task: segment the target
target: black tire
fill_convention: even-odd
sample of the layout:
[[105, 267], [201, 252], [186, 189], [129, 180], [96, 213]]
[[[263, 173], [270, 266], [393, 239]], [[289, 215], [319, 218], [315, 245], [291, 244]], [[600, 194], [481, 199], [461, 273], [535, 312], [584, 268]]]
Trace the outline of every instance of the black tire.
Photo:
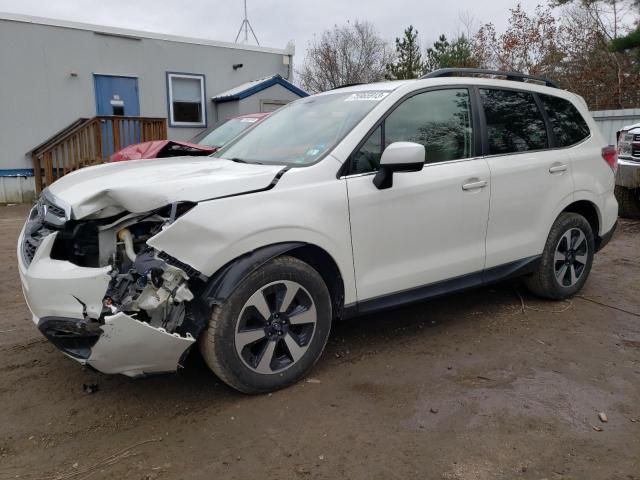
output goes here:
[[[208, 327], [199, 338], [199, 347], [206, 363], [219, 378], [230, 386], [244, 393], [251, 394], [266, 393], [287, 387], [304, 377], [319, 359], [326, 344], [330, 331], [332, 319], [332, 306], [329, 292], [320, 274], [305, 262], [289, 256], [281, 256], [270, 261], [249, 275], [221, 305], [214, 307]], [[255, 322], [257, 308], [247, 314], [252, 307], [246, 304], [265, 288], [279, 288], [284, 285], [286, 295], [287, 288], [283, 282], [292, 282], [302, 287], [302, 302], [308, 302], [310, 297], [315, 308], [315, 324], [311, 334], [294, 334], [293, 329], [300, 326], [291, 324], [287, 327], [295, 338], [310, 338], [304, 347], [304, 352], [296, 362], [285, 342], [274, 335], [282, 335], [282, 330], [268, 332], [275, 337], [267, 338], [267, 331], [270, 327], [264, 326], [265, 337], [250, 344], [239, 352], [236, 346], [237, 335], [245, 332], [247, 315], [255, 317], [250, 321]], [[281, 347], [273, 347], [275, 353], [284, 351], [284, 356], [277, 357], [274, 353], [268, 367], [270, 372], [273, 362], [293, 362], [283, 370], [268, 374], [255, 372], [250, 366], [246, 357], [240, 357], [246, 353], [251, 357], [251, 348], [256, 350], [255, 356], [257, 364], [268, 351], [267, 347], [272, 341]], [[284, 294], [265, 295], [261, 293], [263, 299], [267, 297], [269, 306], [283, 301]], [[296, 312], [304, 309], [297, 297], [290, 302]], [[251, 331], [257, 332], [261, 329], [254, 324]], [[278, 323], [272, 318], [269, 325]], [[275, 306], [271, 311], [277, 312], [279, 308]], [[261, 322], [265, 315], [258, 315]], [[266, 342], [263, 349], [261, 342]]]
[[625, 218], [636, 219], [640, 219], [640, 189], [631, 189], [616, 185], [615, 188], [615, 196], [618, 202], [619, 208], [619, 216]]
[[[531, 292], [541, 297], [558, 300], [566, 299], [576, 294], [584, 286], [591, 269], [595, 247], [594, 234], [588, 221], [580, 214], [566, 212], [559, 215], [551, 229], [539, 264], [534, 273], [524, 278], [526, 285]], [[561, 242], [567, 242], [562, 238], [569, 232], [573, 232], [575, 239], [577, 229], [585, 235], [586, 253], [582, 254], [582, 245], [579, 253], [581, 258], [587, 258], [583, 265], [577, 262], [575, 253], [570, 255], [566, 261], [571, 262], [573, 257], [575, 263], [566, 264], [567, 269], [574, 268], [574, 272], [579, 272], [576, 283], [570, 284], [573, 280], [570, 269], [566, 274], [562, 276], [563, 261], [556, 260], [556, 250], [562, 246]], [[567, 284], [562, 284], [555, 274], [560, 274], [564, 280], [568, 278]], [[573, 233], [569, 233], [570, 238]]]

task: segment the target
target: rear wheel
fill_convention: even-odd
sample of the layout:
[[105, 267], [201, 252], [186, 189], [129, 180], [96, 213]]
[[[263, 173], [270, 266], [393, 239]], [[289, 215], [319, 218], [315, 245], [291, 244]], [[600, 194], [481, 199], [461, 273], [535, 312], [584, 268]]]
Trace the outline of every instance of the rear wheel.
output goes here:
[[618, 202], [619, 208], [619, 214], [621, 217], [635, 219], [640, 219], [640, 189], [631, 189], [616, 185], [615, 188], [615, 196]]
[[558, 216], [551, 229], [539, 265], [533, 274], [525, 278], [526, 285], [533, 293], [542, 297], [553, 299], [565, 299], [577, 293], [583, 286], [587, 279], [591, 269], [595, 247], [594, 236], [590, 225], [584, 217], [578, 214], [566, 212]]
[[207, 364], [225, 383], [245, 393], [260, 393], [272, 391], [291, 385], [306, 375], [320, 357], [329, 335], [332, 316], [330, 296], [327, 288], [318, 272], [307, 264], [295, 258], [285, 256], [272, 260], [248, 276], [223, 304], [214, 308], [208, 327], [199, 340], [200, 349]]

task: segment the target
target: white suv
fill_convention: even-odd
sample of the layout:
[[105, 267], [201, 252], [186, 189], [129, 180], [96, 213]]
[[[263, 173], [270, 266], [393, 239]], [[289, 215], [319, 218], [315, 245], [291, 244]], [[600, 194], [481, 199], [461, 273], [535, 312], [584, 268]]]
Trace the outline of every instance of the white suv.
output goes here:
[[69, 356], [100, 371], [132, 376], [175, 371], [196, 341], [210, 368], [229, 385], [245, 393], [265, 392], [288, 386], [305, 375], [321, 356], [333, 321], [522, 275], [533, 293], [552, 299], [565, 299], [581, 289], [588, 277], [594, 253], [611, 238], [618, 214], [614, 191], [615, 150], [605, 144], [582, 99], [561, 89], [532, 83], [529, 77], [509, 73], [507, 79], [450, 77], [446, 70], [422, 79], [346, 87], [304, 98], [282, 108], [211, 158], [195, 157], [133, 161], [82, 169], [57, 180], [43, 194], [24, 227], [18, 243], [19, 268], [26, 301], [41, 332]]

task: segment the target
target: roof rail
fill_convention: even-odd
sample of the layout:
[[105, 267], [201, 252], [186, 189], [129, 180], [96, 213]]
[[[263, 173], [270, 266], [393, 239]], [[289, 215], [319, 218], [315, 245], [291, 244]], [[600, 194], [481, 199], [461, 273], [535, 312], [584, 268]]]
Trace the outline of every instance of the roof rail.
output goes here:
[[365, 82], [356, 82], [355, 83], [351, 83], [343, 84], [332, 88], [328, 91], [334, 90], [356, 86], [365, 84]]
[[510, 71], [502, 71], [474, 68], [442, 68], [429, 73], [420, 77], [420, 79], [445, 77], [457, 75], [489, 75], [505, 77], [508, 80], [524, 82], [528, 80], [531, 80], [542, 83], [547, 86], [555, 88], [560, 88], [555, 82], [543, 77]]

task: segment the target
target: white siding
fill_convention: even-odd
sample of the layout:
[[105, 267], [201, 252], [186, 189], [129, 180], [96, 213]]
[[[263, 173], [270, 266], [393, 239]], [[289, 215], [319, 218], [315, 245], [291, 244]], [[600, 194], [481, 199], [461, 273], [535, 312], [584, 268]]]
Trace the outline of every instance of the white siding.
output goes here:
[[0, 177], [0, 204], [23, 203], [28, 203], [34, 200], [35, 196], [35, 184], [32, 177]]
[[[121, 75], [138, 77], [140, 115], [166, 118], [168, 114], [166, 78], [167, 72], [203, 74], [206, 80], [207, 126], [216, 123], [214, 106], [209, 98], [242, 83], [275, 74], [287, 78], [291, 67], [283, 61], [292, 51], [252, 47], [247, 48], [204, 41], [200, 43], [193, 39], [165, 38], [161, 35], [137, 32], [125, 37], [126, 31], [97, 27], [87, 26], [51, 25], [30, 21], [0, 18], [0, 63], [3, 67], [0, 79], [0, 144], [2, 148], [0, 170], [32, 168], [27, 152], [78, 118], [95, 116], [96, 112], [93, 74]], [[17, 193], [28, 183], [34, 179], [18, 180], [14, 177], [2, 177], [3, 187], [0, 191], [0, 203], [12, 202], [23, 194]], [[188, 140], [198, 132], [200, 128], [169, 128], [169, 139]], [[231, 66], [242, 62], [243, 68], [235, 70]]]
[[244, 99], [217, 103], [214, 103], [213, 108], [217, 110], [217, 118], [218, 122], [222, 122], [230, 117], [252, 113], [262, 112], [261, 101], [277, 101], [290, 102], [299, 99], [299, 96], [281, 85], [276, 84]]

